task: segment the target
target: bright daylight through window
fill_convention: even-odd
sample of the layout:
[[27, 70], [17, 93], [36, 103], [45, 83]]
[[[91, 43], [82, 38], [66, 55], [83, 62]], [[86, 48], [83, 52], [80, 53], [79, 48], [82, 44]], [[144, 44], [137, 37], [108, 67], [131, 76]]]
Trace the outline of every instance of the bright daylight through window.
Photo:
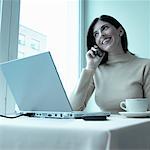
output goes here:
[[78, 66], [79, 66], [78, 62], [79, 44], [78, 38], [79, 30], [78, 32], [79, 26], [79, 7], [78, 0], [25, 0], [21, 0], [20, 7], [20, 20], [18, 50], [18, 58], [21, 58], [32, 55], [42, 52], [46, 51], [50, 51], [52, 55], [57, 68], [68, 96], [74, 87], [78, 76]]

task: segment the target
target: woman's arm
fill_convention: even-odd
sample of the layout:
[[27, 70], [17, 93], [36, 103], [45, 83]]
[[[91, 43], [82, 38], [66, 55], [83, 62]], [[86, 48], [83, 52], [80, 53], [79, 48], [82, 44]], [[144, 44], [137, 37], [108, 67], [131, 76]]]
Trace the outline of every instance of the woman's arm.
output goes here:
[[91, 47], [91, 48], [86, 54], [86, 59], [87, 63], [86, 68], [85, 70], [84, 68], [80, 76], [79, 83], [78, 81], [77, 85], [70, 98], [70, 101], [73, 108], [73, 110], [83, 110], [86, 106], [87, 103], [93, 92], [95, 87], [94, 88], [93, 76], [97, 67], [98, 67], [104, 56], [104, 54], [100, 55], [97, 55], [96, 53], [98, 50], [100, 54], [101, 53], [97, 47]]
[[93, 70], [91, 70], [83, 69], [80, 76], [79, 80], [73, 92], [70, 97], [70, 102], [72, 106], [73, 110], [77, 111], [79, 110], [83, 110], [86, 106], [86, 105], [94, 90], [93, 76], [95, 71]]

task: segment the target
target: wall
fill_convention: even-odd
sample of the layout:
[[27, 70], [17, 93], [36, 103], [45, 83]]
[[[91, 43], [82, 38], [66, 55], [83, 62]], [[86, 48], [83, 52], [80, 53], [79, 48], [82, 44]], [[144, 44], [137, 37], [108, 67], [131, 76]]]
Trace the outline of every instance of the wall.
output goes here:
[[121, 22], [121, 23], [124, 27], [126, 30], [128, 36], [129, 46], [129, 50], [133, 52], [142, 57], [149, 57], [150, 59], [150, 43], [148, 42], [150, 38], [150, 0], [131, 0], [133, 1], [125, 0], [98, 0], [86, 0], [85, 3], [85, 33], [86, 33], [90, 24], [95, 17], [99, 17], [100, 15], [105, 14], [111, 15]]
[[[85, 27], [85, 37], [90, 24], [94, 18], [98, 17], [103, 14], [105, 14], [110, 15], [114, 17], [123, 25], [126, 30], [128, 38], [128, 46], [129, 50], [137, 55], [137, 56], [150, 58], [150, 42], [149, 44], [150, 38], [150, 0], [85, 0]], [[98, 110], [95, 105], [93, 101], [91, 100], [87, 110]]]

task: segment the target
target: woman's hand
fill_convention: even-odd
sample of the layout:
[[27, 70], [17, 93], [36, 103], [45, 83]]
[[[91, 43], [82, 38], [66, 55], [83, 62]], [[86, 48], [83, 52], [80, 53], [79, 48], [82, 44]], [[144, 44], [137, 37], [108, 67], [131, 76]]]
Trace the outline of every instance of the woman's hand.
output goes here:
[[[87, 62], [86, 69], [91, 70], [95, 70], [99, 65], [103, 58], [102, 52], [99, 50], [97, 46], [93, 46], [95, 47], [91, 47], [91, 48], [86, 54], [86, 60]], [[97, 53], [100, 55], [95, 55]]]

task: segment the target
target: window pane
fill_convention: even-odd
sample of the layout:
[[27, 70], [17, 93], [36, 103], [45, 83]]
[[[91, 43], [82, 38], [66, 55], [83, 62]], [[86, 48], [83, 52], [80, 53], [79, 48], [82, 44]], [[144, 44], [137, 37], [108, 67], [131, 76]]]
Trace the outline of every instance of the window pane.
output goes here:
[[19, 34], [19, 39], [18, 43], [21, 45], [25, 45], [25, 35], [21, 34]]
[[18, 58], [20, 58], [32, 55], [49, 50], [51, 53], [63, 83], [68, 95], [70, 95], [70, 93], [74, 87], [78, 76], [78, 48], [79, 40], [78, 42], [79, 15], [78, 0], [25, 0], [21, 0], [20, 17], [19, 41], [18, 44]]

